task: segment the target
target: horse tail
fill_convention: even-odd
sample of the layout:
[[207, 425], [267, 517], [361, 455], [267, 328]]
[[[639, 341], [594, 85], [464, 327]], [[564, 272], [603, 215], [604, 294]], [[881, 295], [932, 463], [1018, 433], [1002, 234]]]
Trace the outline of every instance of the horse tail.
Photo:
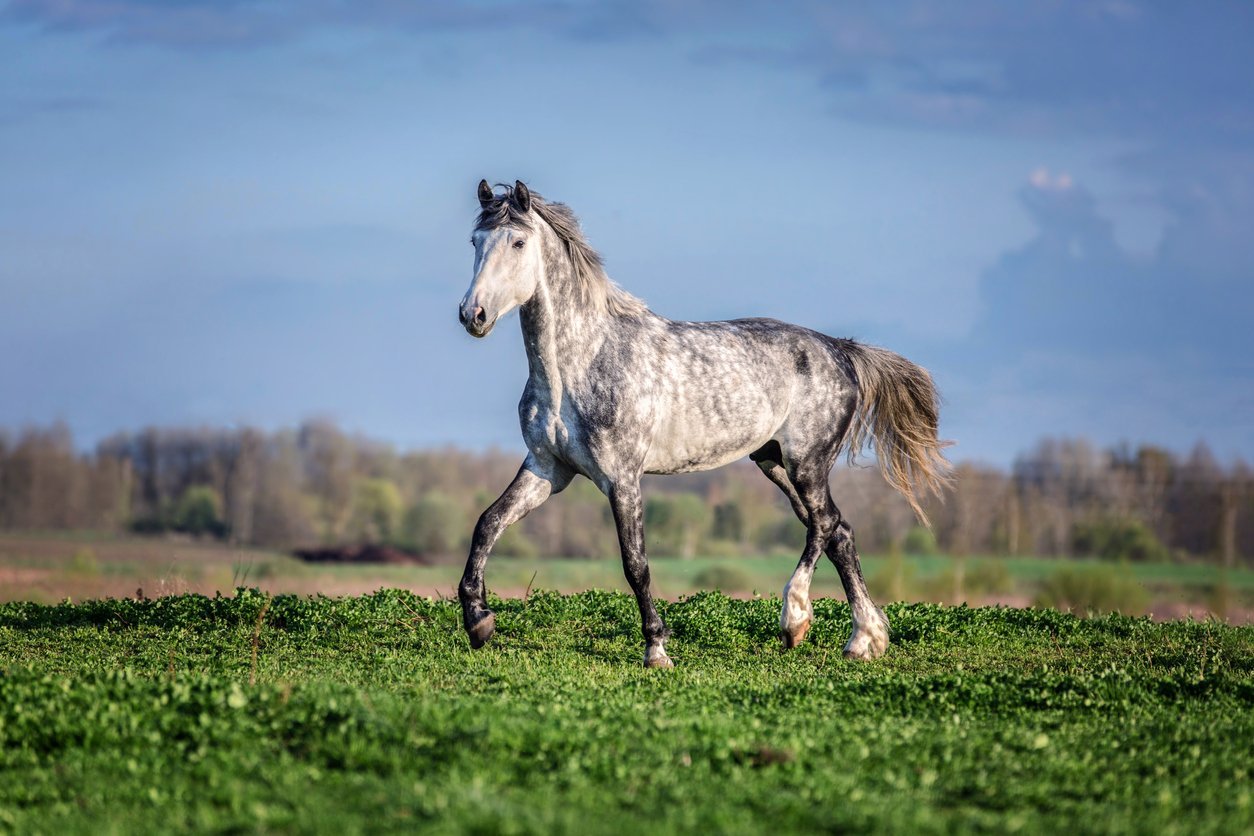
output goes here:
[[930, 523], [920, 504], [920, 494], [930, 493], [937, 496], [950, 484], [952, 467], [941, 451], [952, 443], [938, 439], [939, 396], [931, 376], [927, 370], [888, 350], [847, 341], [844, 346], [857, 376], [858, 404], [847, 440], [850, 463], [866, 446], [873, 446], [882, 472], [889, 484], [906, 498], [920, 521], [930, 527]]

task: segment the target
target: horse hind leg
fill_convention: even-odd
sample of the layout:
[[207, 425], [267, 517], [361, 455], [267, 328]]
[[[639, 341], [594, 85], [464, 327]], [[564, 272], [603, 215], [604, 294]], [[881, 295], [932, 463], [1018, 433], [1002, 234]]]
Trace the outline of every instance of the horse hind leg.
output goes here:
[[[813, 613], [809, 595], [809, 588], [818, 555], [812, 555], [807, 539], [807, 548], [783, 591], [784, 602], [780, 618], [780, 637], [785, 649], [795, 648], [803, 641], [812, 623]], [[798, 518], [809, 530], [810, 524], [810, 514], [788, 475], [782, 463], [782, 452], [778, 442], [772, 441], [760, 449], [751, 454], [751, 458], [768, 478], [785, 494]]]
[[[834, 531], [824, 546], [824, 551], [837, 569], [853, 613], [853, 631], [844, 651], [845, 658], [872, 659], [882, 656], [888, 644], [888, 620], [872, 600], [865, 585], [851, 527], [842, 518], [827, 489], [825, 477], [822, 489], [824, 506], [835, 521]], [[817, 557], [807, 560], [811, 552], [807, 549], [784, 590], [784, 604], [781, 614], [781, 637], [786, 648], [796, 647], [804, 638], [812, 622], [812, 610], [809, 589]], [[769, 479], [781, 489], [801, 522], [810, 529], [811, 514], [784, 466], [782, 450], [777, 442], [772, 442], [750, 455], [752, 459]]]
[[782, 463], [782, 452], [777, 443], [772, 442], [751, 456], [766, 476], [784, 492], [798, 517], [807, 527], [806, 545], [795, 570], [784, 588], [780, 622], [780, 636], [786, 650], [798, 646], [805, 637], [813, 620], [810, 587], [814, 571], [832, 536], [839, 519], [827, 493], [826, 478], [831, 463], [801, 462], [788, 469]]
[[810, 514], [784, 468], [782, 450], [778, 442], [772, 440], [758, 450], [750, 454], [751, 459], [767, 477], [771, 481], [785, 494], [795, 514], [805, 526], [809, 526]]
[[889, 622], [882, 609], [875, 605], [865, 585], [852, 529], [845, 520], [840, 520], [827, 550], [827, 555], [837, 568], [852, 611], [853, 630], [844, 650], [844, 658], [868, 660], [875, 659], [883, 655], [889, 643]]

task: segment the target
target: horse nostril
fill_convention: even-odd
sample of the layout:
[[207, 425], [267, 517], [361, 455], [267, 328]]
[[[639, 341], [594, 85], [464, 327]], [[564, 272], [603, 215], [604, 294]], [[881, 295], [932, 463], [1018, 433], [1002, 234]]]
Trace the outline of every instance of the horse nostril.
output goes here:
[[458, 317], [460, 322], [464, 327], [468, 322], [468, 318], [466, 310], [464, 306], [459, 306]]
[[477, 326], [483, 326], [486, 322], [486, 314], [483, 308], [476, 306], [472, 312], [472, 321]]

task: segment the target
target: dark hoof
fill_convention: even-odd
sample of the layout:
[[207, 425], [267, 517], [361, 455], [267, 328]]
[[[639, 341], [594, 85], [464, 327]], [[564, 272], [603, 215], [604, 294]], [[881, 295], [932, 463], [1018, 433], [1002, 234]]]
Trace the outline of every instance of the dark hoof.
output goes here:
[[477, 649], [482, 648], [495, 633], [495, 617], [492, 612], [488, 612], [476, 622], [466, 628], [472, 648]]

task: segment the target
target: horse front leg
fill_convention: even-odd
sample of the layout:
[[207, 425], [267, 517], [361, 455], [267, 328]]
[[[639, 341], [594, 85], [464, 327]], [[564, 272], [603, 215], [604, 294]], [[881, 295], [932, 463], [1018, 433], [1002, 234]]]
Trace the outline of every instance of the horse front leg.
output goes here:
[[651, 580], [645, 549], [643, 519], [643, 504], [638, 481], [630, 484], [615, 485], [608, 493], [618, 533], [625, 575], [636, 597], [642, 620], [642, 630], [645, 644], [644, 667], [672, 668], [673, 664], [663, 647], [669, 633], [655, 608], [650, 589]]
[[556, 462], [546, 465], [529, 455], [506, 490], [480, 517], [474, 531], [469, 557], [459, 587], [459, 598], [463, 611], [463, 622], [472, 646], [478, 650], [492, 637], [495, 630], [495, 615], [487, 608], [484, 572], [487, 560], [493, 546], [506, 529], [543, 503], [549, 496], [564, 489], [573, 476], [567, 469]]

